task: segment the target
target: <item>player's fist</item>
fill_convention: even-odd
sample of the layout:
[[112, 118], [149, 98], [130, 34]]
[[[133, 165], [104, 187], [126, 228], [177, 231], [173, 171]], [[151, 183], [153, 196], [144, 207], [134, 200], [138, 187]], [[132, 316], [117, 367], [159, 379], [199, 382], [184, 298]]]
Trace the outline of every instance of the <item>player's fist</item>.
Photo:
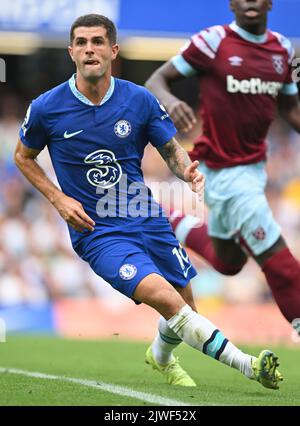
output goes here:
[[71, 226], [77, 231], [82, 232], [86, 229], [90, 231], [94, 230], [95, 223], [85, 212], [83, 207], [81, 203], [74, 199], [65, 195], [65, 194], [61, 192], [56, 195], [53, 204], [58, 211], [62, 218]]
[[174, 123], [177, 129], [182, 132], [188, 132], [193, 128], [196, 123], [196, 118], [192, 109], [184, 102], [178, 99], [178, 100], [172, 102], [167, 108], [168, 112]]

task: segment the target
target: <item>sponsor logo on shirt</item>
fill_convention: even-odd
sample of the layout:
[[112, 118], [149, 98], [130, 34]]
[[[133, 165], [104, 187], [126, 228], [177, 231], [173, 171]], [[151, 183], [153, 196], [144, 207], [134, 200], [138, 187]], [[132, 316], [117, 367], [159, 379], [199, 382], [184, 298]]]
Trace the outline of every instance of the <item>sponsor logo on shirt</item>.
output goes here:
[[120, 181], [122, 174], [122, 169], [120, 165], [116, 159], [115, 155], [112, 151], [106, 150], [97, 150], [85, 157], [84, 162], [93, 166], [93, 167], [89, 169], [86, 175], [88, 181], [91, 185], [105, 189], [110, 188], [114, 186]]
[[268, 95], [276, 97], [283, 86], [281, 82], [264, 81], [259, 78], [252, 78], [248, 80], [240, 80], [236, 79], [231, 75], [227, 75], [227, 91], [230, 93], [254, 94], [264, 95]]
[[120, 267], [119, 272], [119, 274], [122, 279], [125, 280], [129, 280], [133, 278], [136, 274], [137, 273], [137, 269], [135, 265], [131, 264], [124, 264]]

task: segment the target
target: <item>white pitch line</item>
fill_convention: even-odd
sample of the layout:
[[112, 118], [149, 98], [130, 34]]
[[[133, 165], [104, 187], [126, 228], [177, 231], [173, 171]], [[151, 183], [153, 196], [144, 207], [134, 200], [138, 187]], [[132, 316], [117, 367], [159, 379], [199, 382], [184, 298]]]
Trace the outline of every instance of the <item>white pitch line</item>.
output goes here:
[[98, 381], [88, 380], [55, 375], [46, 374], [38, 372], [34, 372], [12, 368], [8, 368], [0, 367], [0, 373], [6, 373], [19, 375], [41, 379], [52, 380], [57, 380], [74, 383], [114, 394], [120, 395], [128, 397], [135, 398], [146, 402], [160, 405], [165, 406], [190, 406], [195, 404], [189, 404], [185, 402], [173, 399], [165, 398], [158, 395], [136, 391], [126, 387], [111, 384]]

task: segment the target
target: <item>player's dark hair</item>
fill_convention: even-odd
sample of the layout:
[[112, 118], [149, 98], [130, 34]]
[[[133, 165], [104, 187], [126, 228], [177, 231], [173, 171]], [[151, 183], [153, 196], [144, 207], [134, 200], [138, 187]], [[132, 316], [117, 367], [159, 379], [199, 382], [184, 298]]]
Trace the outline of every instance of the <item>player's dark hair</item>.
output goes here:
[[116, 44], [117, 38], [117, 31], [115, 26], [113, 22], [105, 16], [96, 14], [89, 14], [78, 17], [72, 25], [70, 31], [70, 40], [72, 45], [74, 38], [74, 30], [78, 27], [94, 27], [101, 26], [105, 28], [107, 33], [107, 37], [112, 45]]

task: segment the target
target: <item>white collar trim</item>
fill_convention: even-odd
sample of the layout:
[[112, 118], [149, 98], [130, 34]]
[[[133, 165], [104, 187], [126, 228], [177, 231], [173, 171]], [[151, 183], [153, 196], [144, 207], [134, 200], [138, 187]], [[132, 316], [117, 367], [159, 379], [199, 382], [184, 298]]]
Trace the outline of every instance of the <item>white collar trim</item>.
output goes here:
[[[96, 106], [96, 105], [92, 103], [89, 99], [78, 90], [76, 86], [76, 74], [73, 74], [71, 78], [69, 80], [69, 86], [71, 90], [75, 97], [85, 104], [91, 106]], [[99, 105], [101, 106], [102, 105], [109, 100], [112, 95], [114, 91], [115, 85], [115, 81], [114, 77], [111, 77], [111, 80], [109, 88], [104, 97]]]
[[265, 34], [261, 35], [256, 35], [249, 32], [243, 29], [237, 25], [235, 21], [233, 21], [229, 26], [233, 31], [237, 33], [240, 37], [248, 41], [255, 43], [261, 44], [266, 42], [268, 37], [268, 33], [266, 32]]

